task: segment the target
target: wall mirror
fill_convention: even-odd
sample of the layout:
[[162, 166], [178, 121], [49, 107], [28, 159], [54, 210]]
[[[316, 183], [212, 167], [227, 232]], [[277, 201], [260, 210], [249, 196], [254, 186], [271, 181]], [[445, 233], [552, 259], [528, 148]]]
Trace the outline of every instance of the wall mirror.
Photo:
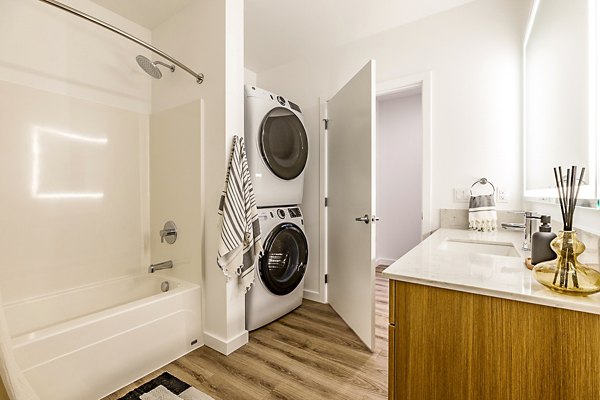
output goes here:
[[598, 208], [598, 138], [597, 120], [599, 116], [597, 99], [598, 85], [597, 61], [599, 40], [597, 28], [598, 12], [595, 0], [534, 0], [524, 43], [524, 195], [527, 200], [558, 202], [553, 167], [562, 165], [564, 169], [573, 165], [587, 167], [579, 198], [579, 206]]

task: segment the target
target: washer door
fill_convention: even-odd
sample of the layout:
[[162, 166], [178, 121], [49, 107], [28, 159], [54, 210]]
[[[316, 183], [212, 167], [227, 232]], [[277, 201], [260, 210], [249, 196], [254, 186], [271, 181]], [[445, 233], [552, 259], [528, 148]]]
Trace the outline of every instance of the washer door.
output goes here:
[[285, 295], [291, 293], [301, 282], [305, 274], [308, 258], [308, 246], [306, 238], [301, 229], [296, 225], [292, 223], [282, 223], [274, 228], [269, 235], [264, 245], [264, 251], [259, 263], [259, 271], [260, 277], [266, 288], [275, 295]]
[[259, 141], [261, 154], [269, 168], [275, 175], [284, 180], [291, 180], [299, 176], [304, 171], [308, 156], [308, 144], [307, 135], [303, 125], [299, 118], [291, 111], [285, 108], [279, 107], [273, 109], [267, 114], [262, 123]]

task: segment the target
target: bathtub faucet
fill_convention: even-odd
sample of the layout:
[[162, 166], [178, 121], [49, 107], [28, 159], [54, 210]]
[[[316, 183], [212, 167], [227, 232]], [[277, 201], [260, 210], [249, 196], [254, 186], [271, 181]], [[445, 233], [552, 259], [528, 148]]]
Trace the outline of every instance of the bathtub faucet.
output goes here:
[[156, 264], [154, 264], [150, 265], [148, 269], [148, 273], [153, 273], [158, 270], [169, 269], [173, 268], [173, 262], [171, 260]]

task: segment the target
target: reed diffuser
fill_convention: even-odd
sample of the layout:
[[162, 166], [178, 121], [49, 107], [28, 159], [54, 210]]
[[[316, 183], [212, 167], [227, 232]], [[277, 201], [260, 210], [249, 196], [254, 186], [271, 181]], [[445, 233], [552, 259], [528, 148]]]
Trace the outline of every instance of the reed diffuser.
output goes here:
[[563, 222], [563, 229], [551, 243], [551, 247], [557, 255], [557, 259], [537, 264], [533, 270], [534, 276], [538, 282], [552, 290], [566, 294], [585, 295], [596, 293], [600, 291], [600, 272], [583, 264], [578, 261], [579, 255], [585, 251], [585, 245], [577, 239], [576, 233], [573, 229], [573, 219], [580, 188], [586, 168], [582, 168], [577, 180], [577, 167], [573, 165], [572, 169], [567, 169], [566, 179], [563, 179], [562, 167], [554, 168], [554, 174], [557, 187]]

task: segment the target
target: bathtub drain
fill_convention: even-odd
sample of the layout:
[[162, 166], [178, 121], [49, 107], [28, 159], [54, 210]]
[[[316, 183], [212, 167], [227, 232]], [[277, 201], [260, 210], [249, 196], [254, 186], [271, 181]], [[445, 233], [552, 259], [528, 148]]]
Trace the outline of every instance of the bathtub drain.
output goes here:
[[169, 282], [167, 281], [165, 281], [161, 283], [161, 291], [163, 292], [167, 292], [169, 289]]

